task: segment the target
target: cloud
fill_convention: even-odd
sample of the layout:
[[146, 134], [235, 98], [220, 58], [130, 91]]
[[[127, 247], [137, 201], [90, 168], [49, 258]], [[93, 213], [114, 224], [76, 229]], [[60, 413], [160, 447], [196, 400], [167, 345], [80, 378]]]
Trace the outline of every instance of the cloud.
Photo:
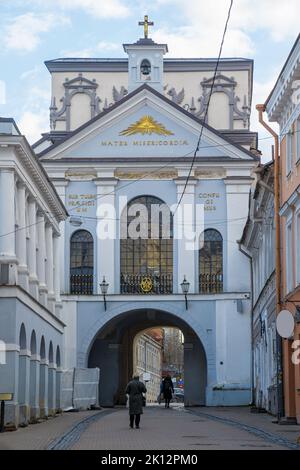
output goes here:
[[0, 105], [2, 105], [6, 104], [6, 86], [4, 81], [2, 80], [0, 80]]
[[69, 57], [78, 58], [89, 58], [97, 56], [100, 54], [102, 55], [107, 52], [118, 51], [118, 49], [121, 53], [121, 45], [117, 43], [109, 42], [105, 41], [101, 41], [93, 47], [81, 49], [73, 50], [62, 50], [61, 52], [61, 56], [71, 58]]
[[[222, 35], [221, 30], [213, 25], [208, 25], [204, 28], [195, 28], [191, 26], [177, 28], [176, 32], [171, 32], [165, 29], [160, 29], [151, 35], [156, 42], [164, 42], [168, 44], [169, 52], [168, 56], [179, 57], [216, 57], [218, 54]], [[226, 41], [223, 48], [223, 56], [246, 56], [254, 54], [254, 45], [251, 39], [242, 31], [231, 29], [226, 36]]]
[[49, 8], [59, 8], [65, 10], [81, 10], [90, 15], [99, 18], [123, 18], [129, 16], [131, 12], [129, 8], [126, 6], [126, 2], [121, 0], [29, 0], [30, 3]]
[[[170, 55], [183, 56], [217, 56], [230, 2], [229, 0], [212, 0], [208, 2], [201, 2], [197, 0], [154, 0], [155, 8], [171, 6], [172, 13], [176, 12], [176, 17], [182, 18], [180, 28], [172, 26], [172, 20], [168, 25], [151, 34], [155, 40], [165, 41], [170, 45]], [[231, 55], [235, 56], [255, 54], [255, 46], [252, 35], [258, 32], [265, 32], [267, 37], [276, 42], [296, 37], [299, 31], [299, 0], [289, 0], [288, 3], [281, 0], [239, 0], [234, 2], [228, 29], [223, 50], [223, 55]]]
[[41, 66], [37, 65], [36, 64], [33, 68], [23, 72], [20, 77], [21, 80], [33, 79], [37, 78], [39, 74], [41, 71]]
[[100, 51], [102, 50], [109, 51], [117, 50], [121, 48], [120, 44], [111, 42], [103, 41], [102, 41], [97, 44], [97, 50]]
[[4, 44], [8, 49], [12, 49], [27, 52], [33, 51], [37, 47], [41, 40], [40, 35], [49, 31], [58, 25], [69, 23], [68, 19], [62, 16], [57, 17], [53, 14], [38, 14], [32, 12], [17, 16], [9, 21], [9, 22], [5, 29], [4, 40]]
[[25, 135], [27, 139], [31, 144], [37, 141], [41, 136], [41, 131], [49, 129], [49, 115], [48, 110], [35, 111], [37, 112], [29, 111], [25, 111], [20, 117], [18, 121], [18, 126], [23, 135]]
[[40, 76], [36, 76], [31, 86], [27, 89], [22, 101], [22, 107], [20, 108], [16, 118], [21, 131], [26, 137], [31, 144], [38, 140], [41, 136], [41, 132], [45, 132], [49, 130], [49, 106], [51, 94], [49, 87], [45, 85], [44, 79]]

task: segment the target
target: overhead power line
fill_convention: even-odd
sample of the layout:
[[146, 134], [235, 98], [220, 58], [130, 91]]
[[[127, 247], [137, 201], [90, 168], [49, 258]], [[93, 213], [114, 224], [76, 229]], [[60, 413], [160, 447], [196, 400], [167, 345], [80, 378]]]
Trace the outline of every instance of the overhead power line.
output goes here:
[[[206, 122], [209, 106], [214, 86], [221, 56], [224, 42], [231, 13], [232, 8], [233, 4], [233, 0], [231, 0], [224, 29], [220, 47], [218, 56], [214, 73], [212, 82], [208, 99], [203, 120], [204, 123]], [[185, 184], [179, 200], [173, 215], [175, 215], [177, 210], [180, 205], [184, 195], [190, 178], [197, 154], [199, 150], [203, 132], [204, 124], [202, 126], [198, 140], [197, 145], [194, 152], [193, 158]]]

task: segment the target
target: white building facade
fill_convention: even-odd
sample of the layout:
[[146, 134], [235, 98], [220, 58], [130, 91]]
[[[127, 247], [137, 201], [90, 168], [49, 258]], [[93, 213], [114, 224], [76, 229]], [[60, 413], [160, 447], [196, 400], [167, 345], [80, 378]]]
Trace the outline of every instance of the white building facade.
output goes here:
[[40, 417], [54, 414], [60, 407], [60, 384], [63, 356], [63, 338], [64, 324], [61, 318], [62, 303], [60, 297], [59, 266], [60, 254], [59, 241], [60, 233], [59, 224], [68, 217], [65, 209], [53, 186], [26, 140], [20, 133], [13, 120], [0, 118], [0, 308], [0, 338], [3, 352], [0, 367], [0, 393], [12, 393], [12, 401], [6, 402], [5, 425], [17, 426], [36, 420]]
[[[136, 43], [123, 45], [129, 59], [61, 59], [45, 62], [52, 76], [52, 98], [50, 112], [51, 129], [33, 147], [71, 217], [63, 225], [60, 237], [62, 320], [66, 325], [64, 336], [64, 367], [100, 367], [100, 405], [109, 406], [125, 402], [124, 389], [133, 371], [133, 341], [138, 333], [152, 327], [177, 327], [184, 335], [185, 404], [190, 405], [247, 405], [251, 399], [251, 343], [250, 262], [237, 246], [247, 219], [249, 191], [253, 180], [251, 171], [259, 164], [256, 149], [257, 135], [249, 130], [252, 84], [253, 62], [246, 59], [223, 59], [220, 63], [206, 122], [203, 122], [217, 59], [164, 59], [168, 45], [154, 43], [151, 39], [143, 38]], [[129, 224], [145, 207], [151, 211], [153, 205], [163, 210], [170, 232], [168, 238], [162, 234], [165, 224], [143, 218], [138, 225], [148, 233], [158, 230], [154, 236], [132, 240], [129, 233]], [[185, 277], [189, 285], [186, 305], [181, 285]], [[100, 285], [104, 277], [108, 285], [108, 292], [104, 301]], [[193, 158], [201, 131], [202, 137], [198, 151]]]
[[276, 324], [275, 260], [275, 237], [274, 214], [274, 161], [262, 166], [256, 169], [257, 181], [251, 192], [250, 199], [249, 216], [241, 242], [245, 251], [251, 256], [252, 262], [253, 288], [252, 303], [253, 303], [252, 318], [253, 386], [253, 404], [259, 409], [264, 409], [276, 416], [278, 409], [278, 395], [280, 387], [278, 381], [280, 369], [280, 343], [277, 343]]
[[146, 386], [147, 390], [147, 403], [155, 403], [160, 392], [162, 357], [162, 345], [160, 342], [156, 341], [154, 337], [146, 332], [136, 337], [134, 341], [134, 361], [133, 370], [139, 373], [140, 380], [144, 381], [147, 376]]

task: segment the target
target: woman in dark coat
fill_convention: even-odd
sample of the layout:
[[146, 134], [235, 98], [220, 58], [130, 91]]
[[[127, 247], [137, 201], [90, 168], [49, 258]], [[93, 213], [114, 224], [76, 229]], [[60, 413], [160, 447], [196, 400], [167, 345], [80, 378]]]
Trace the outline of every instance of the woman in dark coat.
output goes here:
[[163, 393], [165, 401], [165, 408], [169, 408], [169, 405], [172, 398], [172, 394], [174, 393], [174, 388], [172, 380], [170, 376], [168, 374], [163, 381]]
[[139, 380], [138, 374], [135, 374], [132, 380], [127, 385], [125, 393], [129, 395], [129, 407], [130, 423], [130, 427], [133, 428], [134, 421], [135, 419], [135, 424], [137, 429], [139, 429], [140, 419], [140, 415], [143, 414], [143, 393], [147, 392], [145, 385]]

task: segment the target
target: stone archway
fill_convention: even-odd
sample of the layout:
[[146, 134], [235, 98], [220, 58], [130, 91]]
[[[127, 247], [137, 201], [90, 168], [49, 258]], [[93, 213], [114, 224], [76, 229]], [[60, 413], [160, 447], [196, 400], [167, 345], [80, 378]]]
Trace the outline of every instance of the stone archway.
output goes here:
[[192, 406], [200, 406], [205, 405], [205, 398], [207, 379], [207, 367], [206, 352], [198, 335], [192, 327], [184, 320], [169, 312], [153, 309], [141, 309], [125, 312], [113, 318], [102, 326], [93, 340], [88, 355], [88, 367], [100, 367], [100, 387], [99, 394], [101, 406], [112, 406], [125, 403], [125, 387], [133, 372], [133, 341], [136, 335], [147, 328], [162, 326], [171, 326], [179, 328], [183, 332], [185, 339], [184, 357], [185, 365], [185, 405]]

